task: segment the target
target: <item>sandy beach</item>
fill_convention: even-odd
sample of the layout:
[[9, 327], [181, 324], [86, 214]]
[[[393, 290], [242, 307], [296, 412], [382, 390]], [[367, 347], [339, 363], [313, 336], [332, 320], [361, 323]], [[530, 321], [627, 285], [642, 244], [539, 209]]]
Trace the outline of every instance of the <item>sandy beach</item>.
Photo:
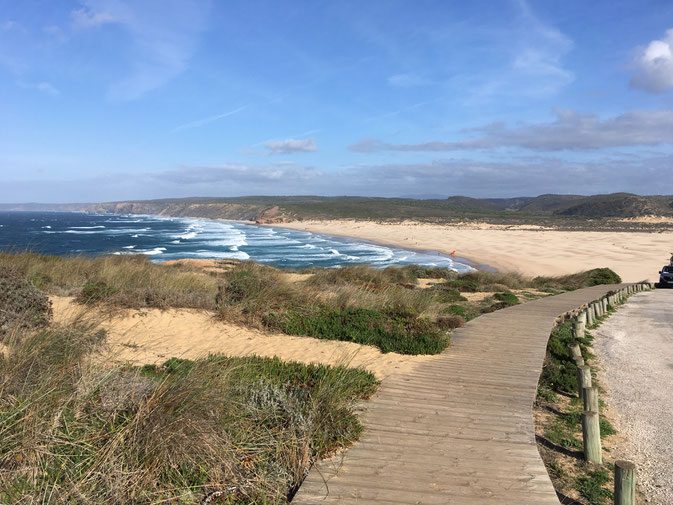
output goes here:
[[[263, 332], [215, 320], [211, 313], [192, 309], [161, 309], [129, 310], [117, 311], [114, 316], [108, 317], [102, 314], [93, 314], [100, 322], [100, 327], [107, 331], [107, 358], [117, 362], [129, 362], [137, 365], [146, 364], [160, 364], [172, 357], [195, 359], [214, 353], [219, 353], [235, 357], [255, 355], [265, 357], [277, 357], [285, 361], [360, 367], [372, 372], [381, 380], [395, 373], [411, 371], [416, 364], [433, 358], [433, 356], [414, 356], [380, 352], [377, 348], [348, 342], [333, 341]], [[79, 315], [84, 309], [69, 297], [51, 297], [56, 322], [66, 323]]]
[[562, 231], [535, 226], [508, 226], [479, 223], [461, 223], [448, 225], [413, 222], [391, 223], [343, 220], [327, 221], [298, 221], [274, 225], [300, 230], [359, 238], [381, 243], [410, 248], [433, 250], [448, 254], [455, 250], [458, 257], [465, 258], [479, 265], [488, 265], [502, 271], [514, 271], [528, 276], [547, 275], [562, 275], [598, 267], [610, 267], [620, 275], [624, 282], [658, 281], [658, 272], [662, 265], [667, 264], [673, 245], [673, 231], [653, 233], [638, 232]]

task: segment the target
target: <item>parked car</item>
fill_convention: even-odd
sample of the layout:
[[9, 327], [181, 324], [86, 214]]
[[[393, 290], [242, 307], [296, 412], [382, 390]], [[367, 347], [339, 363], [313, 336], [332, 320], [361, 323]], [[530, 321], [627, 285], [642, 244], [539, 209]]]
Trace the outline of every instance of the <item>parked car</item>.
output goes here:
[[673, 287], [673, 265], [665, 265], [659, 273], [660, 275], [659, 283], [659, 287]]

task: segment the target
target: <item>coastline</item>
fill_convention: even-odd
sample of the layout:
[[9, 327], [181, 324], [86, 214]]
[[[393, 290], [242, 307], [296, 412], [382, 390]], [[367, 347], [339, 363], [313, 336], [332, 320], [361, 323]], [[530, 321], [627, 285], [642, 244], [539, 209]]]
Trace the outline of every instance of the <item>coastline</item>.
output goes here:
[[409, 221], [397, 223], [384, 223], [368, 221], [340, 220], [320, 221], [297, 221], [267, 225], [367, 240], [397, 247], [436, 251], [447, 254], [456, 249], [457, 255], [478, 265], [485, 264], [502, 271], [512, 271], [527, 276], [551, 276], [571, 274], [580, 271], [594, 268], [609, 267], [616, 271], [625, 282], [653, 281], [658, 279], [658, 272], [663, 264], [668, 262], [670, 245], [673, 241], [673, 231], [648, 232], [598, 231], [563, 231], [537, 226], [515, 226], [493, 225], [481, 223], [432, 224]]

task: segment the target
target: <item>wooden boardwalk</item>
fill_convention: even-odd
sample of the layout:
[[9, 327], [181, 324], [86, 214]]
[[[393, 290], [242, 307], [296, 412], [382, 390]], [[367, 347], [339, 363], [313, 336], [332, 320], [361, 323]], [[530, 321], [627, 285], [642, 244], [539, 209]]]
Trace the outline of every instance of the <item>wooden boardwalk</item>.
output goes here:
[[517, 504], [558, 505], [559, 501], [536, 446], [532, 410], [549, 335], [556, 318], [602, 296], [615, 286], [596, 286], [534, 301], [479, 317], [453, 333], [451, 346], [435, 359], [418, 365], [411, 374], [393, 376], [385, 380], [375, 398], [367, 404], [363, 420], [366, 430], [361, 440], [343, 455], [315, 464], [293, 500], [292, 504], [313, 504], [334, 503], [502, 505]]

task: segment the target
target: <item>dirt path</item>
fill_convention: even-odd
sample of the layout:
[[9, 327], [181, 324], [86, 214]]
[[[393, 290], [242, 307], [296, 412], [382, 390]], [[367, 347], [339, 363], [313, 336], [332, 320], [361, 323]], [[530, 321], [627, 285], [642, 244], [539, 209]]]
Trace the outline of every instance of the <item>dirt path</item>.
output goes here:
[[673, 290], [657, 290], [636, 295], [614, 315], [607, 320], [595, 333], [594, 349], [601, 362], [602, 383], [607, 389], [606, 401], [618, 415], [617, 428], [627, 440], [613, 451], [615, 458], [635, 461], [638, 468], [637, 478], [642, 491], [652, 504], [669, 505], [673, 502], [673, 397]]

